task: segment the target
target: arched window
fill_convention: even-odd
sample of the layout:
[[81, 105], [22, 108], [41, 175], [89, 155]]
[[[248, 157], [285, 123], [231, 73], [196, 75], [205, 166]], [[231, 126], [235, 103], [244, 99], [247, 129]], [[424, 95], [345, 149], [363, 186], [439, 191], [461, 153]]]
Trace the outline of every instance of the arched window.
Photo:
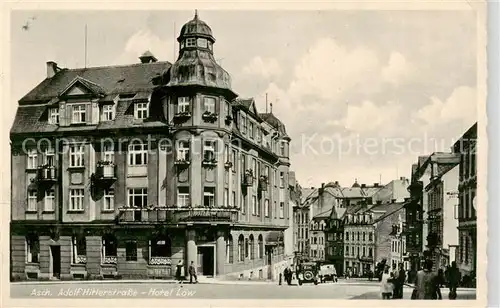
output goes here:
[[226, 241], [226, 252], [227, 262], [229, 263], [233, 263], [233, 240], [232, 235], [229, 235]]
[[258, 258], [263, 258], [264, 247], [263, 244], [263, 239], [262, 235], [259, 235], [258, 240]]
[[243, 235], [240, 235], [238, 239], [238, 260], [240, 261], [244, 261], [244, 239]]
[[171, 242], [170, 238], [166, 235], [160, 235], [155, 237], [149, 241], [150, 249], [150, 257], [149, 264], [159, 265], [168, 264], [170, 260], [169, 259], [172, 254], [172, 249]]
[[249, 240], [247, 237], [244, 242], [245, 242], [244, 253], [244, 257], [245, 259], [249, 257]]
[[29, 263], [39, 263], [39, 259], [40, 247], [39, 237], [35, 234], [28, 234], [26, 237], [26, 249], [27, 247], [26, 262]]
[[250, 245], [250, 259], [255, 259], [255, 243], [253, 235], [250, 235], [249, 239]]
[[117, 262], [117, 242], [116, 238], [112, 235], [111, 234], [107, 234], [103, 236], [102, 241], [102, 263], [105, 264], [116, 264]]

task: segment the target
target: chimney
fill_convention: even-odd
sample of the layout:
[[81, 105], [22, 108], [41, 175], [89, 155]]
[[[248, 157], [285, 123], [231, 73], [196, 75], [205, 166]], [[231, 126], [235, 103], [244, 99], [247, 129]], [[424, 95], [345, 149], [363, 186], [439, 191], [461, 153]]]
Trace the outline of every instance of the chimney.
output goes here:
[[323, 195], [325, 183], [321, 183], [321, 188], [319, 188], [318, 193], [318, 199], [319, 207], [322, 208], [323, 206]]
[[52, 61], [48, 61], [47, 63], [46, 61], [47, 71], [47, 78], [52, 78], [58, 71], [57, 63], [56, 63]]
[[374, 187], [378, 187], [379, 185], [379, 183], [374, 183]]
[[400, 177], [401, 182], [402, 181], [405, 181], [407, 179], [404, 177]]
[[335, 181], [335, 185], [339, 185], [339, 182], [337, 181]]
[[366, 188], [366, 184], [361, 184], [361, 188]]
[[391, 199], [391, 203], [396, 203], [397, 199]]
[[382, 203], [382, 201], [381, 200], [377, 200], [376, 203], [377, 205], [381, 205]]

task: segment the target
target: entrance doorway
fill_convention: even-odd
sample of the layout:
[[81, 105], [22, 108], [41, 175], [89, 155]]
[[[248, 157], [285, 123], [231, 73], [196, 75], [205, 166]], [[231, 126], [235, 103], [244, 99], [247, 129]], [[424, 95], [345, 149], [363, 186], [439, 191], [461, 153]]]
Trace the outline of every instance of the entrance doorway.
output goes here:
[[267, 245], [265, 249], [266, 259], [266, 265], [268, 266], [267, 279], [271, 280], [273, 278], [272, 261], [272, 247], [268, 246]]
[[51, 254], [52, 272], [52, 276], [55, 278], [60, 278], [61, 270], [61, 255], [60, 246], [50, 246]]
[[213, 246], [200, 246], [197, 248], [198, 262], [198, 272], [200, 275], [207, 276], [215, 276], [215, 247]]

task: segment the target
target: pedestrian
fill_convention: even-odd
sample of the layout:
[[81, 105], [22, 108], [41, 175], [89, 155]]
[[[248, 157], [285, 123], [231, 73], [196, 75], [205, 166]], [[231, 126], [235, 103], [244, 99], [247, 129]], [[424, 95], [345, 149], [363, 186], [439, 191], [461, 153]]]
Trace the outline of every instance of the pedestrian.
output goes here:
[[435, 299], [439, 299], [440, 300], [442, 299], [441, 288], [444, 283], [444, 273], [442, 269], [439, 269], [437, 274], [435, 277], [435, 283], [434, 281], [435, 289]]
[[196, 271], [196, 269], [194, 265], [194, 261], [191, 261], [189, 268], [190, 283], [193, 283], [193, 276], [195, 280], [195, 283], [198, 283]]
[[449, 299], [456, 299], [456, 297], [457, 293], [456, 293], [458, 285], [460, 281], [460, 273], [455, 261], [453, 261], [451, 267], [449, 268], [448, 275], [448, 286], [450, 291], [449, 294]]
[[435, 285], [436, 281], [435, 277], [436, 275], [432, 272], [432, 268], [433, 264], [432, 260], [425, 260], [423, 270], [420, 270], [417, 274], [415, 286], [416, 291], [415, 295], [416, 299], [435, 299], [436, 292]]
[[182, 284], [184, 279], [184, 268], [182, 260], [179, 260], [179, 261], [176, 267], [176, 280], [180, 283]]
[[386, 267], [381, 277], [381, 289], [382, 299], [390, 299], [393, 291], [393, 287], [391, 274], [389, 272], [389, 266], [386, 266]]
[[403, 297], [403, 288], [406, 278], [406, 273], [403, 267], [403, 263], [399, 263], [399, 270], [396, 275], [394, 281], [394, 286], [393, 299], [402, 299]]

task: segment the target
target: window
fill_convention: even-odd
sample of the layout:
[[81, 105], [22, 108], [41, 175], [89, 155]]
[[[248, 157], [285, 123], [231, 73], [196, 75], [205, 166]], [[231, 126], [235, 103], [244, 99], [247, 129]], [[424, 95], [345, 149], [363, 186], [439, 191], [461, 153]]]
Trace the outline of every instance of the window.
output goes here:
[[102, 107], [102, 111], [101, 120], [104, 121], [111, 121], [115, 119], [115, 105], [109, 104], [111, 105], [103, 105]]
[[280, 202], [279, 215], [280, 218], [284, 218], [284, 202]]
[[137, 261], [137, 242], [135, 241], [127, 241], [126, 246], [126, 261]]
[[373, 256], [373, 248], [369, 247], [368, 250], [368, 256], [371, 257]]
[[215, 141], [213, 140], [206, 140], [204, 143], [203, 153], [205, 162], [206, 161], [211, 161], [215, 159]]
[[31, 234], [26, 237], [26, 262], [29, 263], [39, 263], [40, 245], [38, 236]]
[[49, 108], [48, 113], [48, 120], [49, 124], [58, 124], [59, 122], [59, 108]]
[[102, 160], [106, 162], [110, 162], [113, 163], [114, 161], [114, 144], [110, 142], [103, 144], [102, 155]]
[[227, 263], [231, 263], [230, 264], [234, 262], [233, 247], [233, 240], [232, 235], [229, 235], [226, 241], [226, 253]]
[[252, 196], [252, 213], [253, 215], [257, 215], [257, 201], [256, 196]]
[[75, 264], [85, 264], [87, 260], [86, 255], [87, 255], [86, 250], [86, 241], [85, 236], [73, 236], [72, 241], [72, 263]]
[[166, 236], [160, 236], [150, 241], [151, 257], [170, 257], [171, 255], [171, 243], [170, 239]]
[[277, 174], [276, 170], [273, 169], [273, 177], [274, 185], [276, 188], [278, 183], [277, 178]]
[[[277, 206], [277, 201], [274, 201], [274, 218], [276, 218], [277, 214], [276, 216], [277, 212], [276, 214]], [[306, 236], [307, 238], [307, 235]]]
[[54, 166], [55, 164], [55, 152], [53, 147], [49, 146], [44, 150], [43, 160], [43, 164], [49, 166]]
[[84, 189], [70, 189], [70, 199], [69, 210], [72, 211], [83, 211], [84, 191]]
[[345, 255], [348, 256], [349, 254], [349, 246], [345, 246]]
[[258, 258], [262, 259], [264, 254], [264, 250], [263, 239], [262, 235], [259, 235], [258, 240], [258, 244], [257, 249], [258, 247], [258, 252], [257, 254]]
[[131, 189], [128, 189], [128, 206], [131, 207], [137, 207], [142, 208], [147, 206], [147, 188], [135, 188]]
[[117, 242], [115, 237], [109, 234], [105, 234], [102, 239], [102, 262], [106, 264], [109, 263], [115, 263], [116, 265], [117, 259], [116, 261], [117, 253]]
[[224, 188], [224, 207], [228, 207], [229, 205], [229, 190], [228, 188]]
[[53, 189], [52, 189], [45, 191], [44, 206], [44, 211], [46, 212], [50, 212], [54, 211], [55, 199], [55, 193]]
[[366, 256], [366, 247], [362, 247], [362, 255], [363, 257]]
[[188, 207], [190, 204], [190, 200], [189, 187], [179, 187], [178, 190], [177, 201], [178, 207]]
[[370, 242], [373, 241], [373, 236], [372, 232], [369, 232], [368, 235], [368, 239]]
[[237, 206], [236, 193], [235, 191], [232, 191], [232, 206], [235, 207]]
[[194, 38], [187, 38], [186, 41], [186, 47], [195, 47], [196, 43], [196, 39]]
[[357, 235], [357, 241], [360, 241], [360, 233], [358, 230]]
[[348, 241], [349, 241], [349, 232], [346, 232], [345, 235], [345, 240]]
[[27, 211], [34, 212], [38, 211], [37, 210], [37, 191], [35, 190], [29, 190], [28, 192]]
[[83, 167], [84, 165], [84, 145], [82, 144], [74, 144], [70, 146], [70, 167]]
[[280, 154], [281, 156], [285, 156], [285, 143], [286, 142], [282, 141], [280, 143]]
[[215, 205], [215, 188], [213, 187], [205, 187], [204, 190], [204, 206], [207, 207], [214, 207]]
[[354, 256], [355, 256], [355, 247], [351, 247], [351, 255]]
[[204, 97], [204, 111], [207, 112], [211, 113], [215, 113], [215, 98], [211, 97]]
[[198, 37], [197, 42], [198, 47], [207, 48], [208, 44], [207, 45], [207, 40], [204, 38], [199, 38]]
[[246, 134], [247, 132], [247, 128], [246, 117], [243, 113], [241, 116], [242, 125], [241, 130], [243, 134]]
[[180, 113], [185, 113], [190, 112], [190, 101], [189, 97], [179, 97], [178, 100], [178, 108], [177, 112]]
[[130, 144], [128, 148], [129, 154], [129, 165], [132, 166], [145, 165], [147, 164], [148, 148], [146, 144], [141, 144], [137, 143], [135, 144]]
[[37, 150], [35, 149], [29, 149], [27, 155], [27, 169], [36, 169], [38, 164], [37, 163]]
[[265, 217], [269, 217], [270, 211], [270, 204], [268, 199], [265, 199], [264, 207]]
[[148, 103], [135, 103], [134, 108], [134, 115], [136, 119], [146, 119], [148, 116]]
[[249, 122], [249, 137], [253, 139], [254, 137], [254, 124], [253, 122]]
[[232, 166], [232, 171], [235, 172], [236, 172], [236, 168], [237, 168], [236, 164], [236, 160], [237, 154], [236, 150], [232, 150], [231, 158]]
[[244, 256], [246, 258], [250, 257], [249, 256], [249, 240], [247, 237], [244, 242], [245, 242], [244, 253], [245, 253]]
[[189, 157], [190, 145], [188, 141], [181, 141], [178, 143], [177, 152], [177, 159], [180, 160], [188, 161], [189, 159]]
[[106, 211], [110, 211], [114, 210], [114, 189], [106, 189], [104, 193], [104, 203], [103, 210]]
[[238, 239], [238, 259], [240, 262], [244, 262], [245, 257], [244, 250], [244, 239], [243, 235], [240, 235]]
[[84, 104], [79, 104], [77, 105], [73, 105], [72, 108], [72, 123], [74, 124], [85, 123], [86, 121], [86, 105]]
[[251, 260], [255, 259], [255, 243], [253, 235], [250, 235], [249, 240], [250, 257]]

